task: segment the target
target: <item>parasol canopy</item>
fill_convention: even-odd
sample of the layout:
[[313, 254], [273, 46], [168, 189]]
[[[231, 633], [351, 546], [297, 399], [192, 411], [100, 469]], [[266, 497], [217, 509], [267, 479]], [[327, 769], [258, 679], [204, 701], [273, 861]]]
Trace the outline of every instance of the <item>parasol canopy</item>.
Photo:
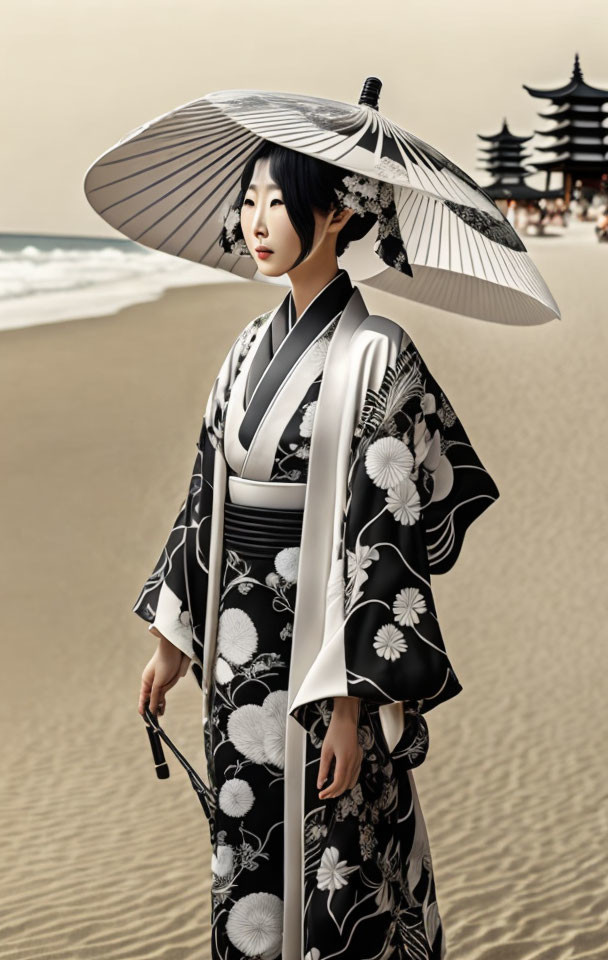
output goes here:
[[358, 105], [294, 93], [252, 90], [226, 90], [209, 93], [133, 129], [88, 168], [83, 184], [87, 199], [101, 217], [124, 235], [144, 245], [248, 279], [289, 285], [288, 275], [273, 279], [258, 271], [255, 259], [224, 251], [219, 243], [226, 213], [239, 195], [241, 170], [264, 139], [391, 185], [402, 238], [412, 276], [382, 261], [372, 232], [350, 245], [338, 261], [354, 281], [441, 309], [498, 323], [528, 325], [560, 319], [559, 308], [517, 232], [483, 188], [442, 153], [385, 117], [377, 108], [381, 82], [373, 76], [365, 81]]

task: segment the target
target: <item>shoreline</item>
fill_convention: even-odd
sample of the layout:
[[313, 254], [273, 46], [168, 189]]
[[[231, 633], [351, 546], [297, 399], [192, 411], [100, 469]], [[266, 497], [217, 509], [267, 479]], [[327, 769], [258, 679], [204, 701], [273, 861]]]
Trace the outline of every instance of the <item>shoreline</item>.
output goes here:
[[[244, 282], [242, 278], [223, 272], [224, 276], [206, 280], [193, 276], [189, 280], [177, 273], [173, 276], [167, 273], [156, 286], [148, 281], [137, 284], [128, 279], [105, 285], [101, 283], [88, 286], [72, 291], [68, 294], [58, 291], [28, 295], [20, 299], [0, 302], [0, 334], [12, 330], [93, 318], [110, 317], [124, 309], [140, 304], [156, 302], [169, 290], [193, 287], [219, 286], [228, 283], [238, 284]], [[35, 306], [39, 314], [31, 315]], [[219, 275], [223, 271], [214, 271]]]
[[[106, 284], [100, 283], [64, 292], [39, 293], [0, 302], [0, 334], [14, 330], [87, 319], [111, 317], [132, 306], [158, 302], [168, 290], [196, 287], [215, 287], [226, 284], [240, 285], [254, 282], [258, 286], [278, 287], [279, 292], [288, 292], [290, 284], [266, 283], [251, 281], [219, 269], [215, 270], [185, 261], [182, 270], [168, 271], [159, 274], [160, 279], [156, 280], [152, 277], [130, 278]], [[548, 227], [544, 236], [523, 235], [522, 240], [532, 258], [542, 260], [545, 252], [545, 241], [560, 240], [559, 249], [550, 243], [551, 252], [568, 248], [579, 250], [586, 244], [597, 245], [592, 222], [573, 220], [567, 230], [558, 226]], [[375, 295], [376, 291], [361, 282], [362, 293]], [[207, 276], [204, 280], [196, 274], [202, 269]], [[34, 307], [40, 312], [36, 317]], [[403, 302], [394, 297], [394, 302]]]

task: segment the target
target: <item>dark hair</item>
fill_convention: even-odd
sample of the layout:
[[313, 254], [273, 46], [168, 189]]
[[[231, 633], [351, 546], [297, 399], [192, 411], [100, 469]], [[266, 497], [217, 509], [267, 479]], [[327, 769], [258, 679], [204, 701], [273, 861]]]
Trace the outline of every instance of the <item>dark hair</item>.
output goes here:
[[[352, 171], [264, 139], [245, 164], [241, 177], [239, 194], [233, 205], [236, 210], [240, 210], [253, 175], [255, 165], [258, 159], [270, 157], [269, 169], [271, 178], [276, 182], [282, 191], [288, 216], [301, 241], [302, 249], [291, 270], [308, 256], [313, 246], [315, 223], [312, 208], [326, 213], [334, 206], [337, 211], [342, 208], [333, 188], [346, 189], [342, 180], [343, 176], [352, 175]], [[351, 241], [360, 239], [367, 234], [377, 220], [376, 213], [370, 212], [363, 215], [354, 213], [337, 235], [336, 256], [341, 257]], [[244, 240], [239, 222], [234, 233], [236, 239]]]

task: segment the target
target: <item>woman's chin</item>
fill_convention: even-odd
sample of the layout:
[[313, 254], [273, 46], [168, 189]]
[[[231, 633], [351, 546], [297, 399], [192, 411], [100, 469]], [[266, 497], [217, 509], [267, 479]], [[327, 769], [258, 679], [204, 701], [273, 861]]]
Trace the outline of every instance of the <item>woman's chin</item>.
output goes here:
[[273, 277], [281, 276], [286, 271], [281, 268], [280, 264], [273, 264], [269, 261], [273, 258], [271, 257], [266, 260], [257, 259], [257, 269], [266, 276]]

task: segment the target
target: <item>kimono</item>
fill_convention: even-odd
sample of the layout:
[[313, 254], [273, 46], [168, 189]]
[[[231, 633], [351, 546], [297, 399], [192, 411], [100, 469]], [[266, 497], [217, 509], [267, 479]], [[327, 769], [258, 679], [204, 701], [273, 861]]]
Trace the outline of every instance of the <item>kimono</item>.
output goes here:
[[[442, 960], [447, 947], [437, 902], [430, 846], [412, 772], [426, 757], [430, 740], [425, 714], [463, 690], [441, 637], [430, 576], [448, 571], [456, 563], [467, 528], [500, 494], [472, 446], [457, 414], [409, 336], [394, 320], [369, 314], [358, 288], [342, 268], [296, 320], [291, 291], [275, 309], [254, 318], [233, 343], [211, 390], [198, 439], [189, 488], [156, 565], [141, 590], [133, 610], [186, 654], [202, 693], [203, 734], [211, 803], [213, 960], [240, 960], [244, 957], [290, 960]], [[338, 797], [319, 800], [316, 782], [321, 748], [335, 697], [360, 697], [358, 736], [364, 754], [358, 784]], [[255, 535], [249, 556], [229, 547], [233, 495], [256, 511], [256, 504], [276, 505], [278, 543], [273, 557], [256, 556]], [[291, 517], [300, 507], [301, 533], [280, 532], [280, 516]]]

